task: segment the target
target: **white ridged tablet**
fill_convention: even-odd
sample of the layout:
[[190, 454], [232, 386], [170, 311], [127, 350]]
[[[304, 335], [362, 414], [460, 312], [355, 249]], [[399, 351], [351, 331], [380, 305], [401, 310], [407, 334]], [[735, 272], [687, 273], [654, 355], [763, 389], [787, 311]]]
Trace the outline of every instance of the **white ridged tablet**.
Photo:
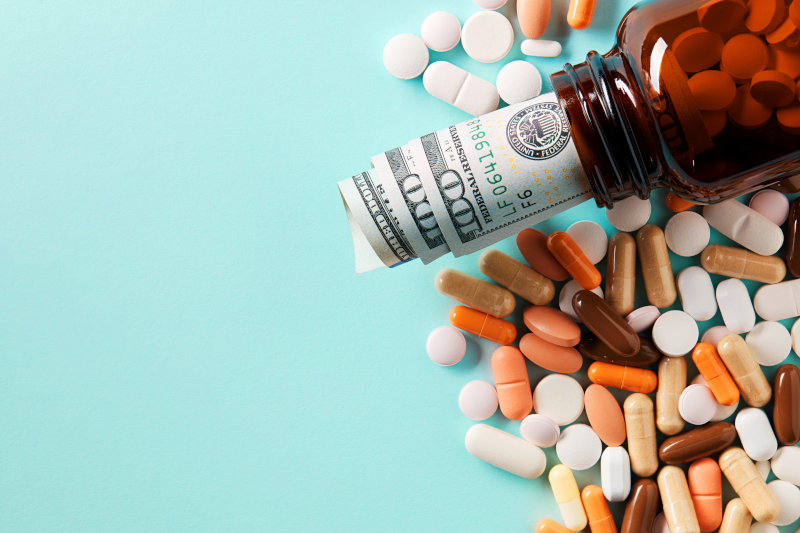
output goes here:
[[800, 489], [796, 486], [783, 480], [774, 480], [766, 485], [780, 505], [780, 512], [778, 518], [772, 522], [773, 525], [780, 526], [786, 526], [793, 523], [800, 518]]
[[635, 196], [631, 196], [613, 204], [613, 209], [606, 208], [605, 213], [608, 220], [617, 230], [627, 232], [637, 231], [642, 227], [647, 224], [651, 214], [651, 205], [649, 200], [643, 200]]
[[719, 403], [714, 396], [709, 387], [698, 384], [693, 384], [685, 388], [680, 395], [679, 400], [679, 415], [687, 422], [694, 425], [702, 425], [708, 423], [714, 416]]
[[546, 456], [540, 448], [520, 438], [486, 424], [476, 424], [469, 429], [466, 435], [465, 444], [468, 452], [475, 457], [497, 467], [524, 478], [531, 479], [538, 477], [544, 472], [546, 465]]
[[600, 439], [592, 428], [585, 424], [573, 424], [563, 429], [556, 445], [556, 452], [561, 463], [573, 470], [584, 470], [593, 467], [601, 457], [602, 449], [602, 444]]
[[770, 321], [765, 321], [757, 324], [746, 336], [746, 341], [749, 349], [756, 361], [763, 366], [774, 366], [783, 362], [790, 353], [792, 349], [792, 336], [782, 323]]
[[775, 435], [765, 412], [758, 408], [749, 407], [741, 410], [737, 415], [735, 421], [735, 427], [744, 450], [753, 461], [766, 461], [771, 459], [777, 451], [778, 444]]
[[777, 451], [772, 458], [770, 462], [770, 467], [772, 471], [778, 479], [786, 481], [795, 485], [800, 485], [800, 447], [794, 446], [782, 446]]
[[674, 357], [683, 356], [690, 352], [697, 343], [699, 336], [699, 330], [696, 322], [689, 314], [682, 311], [673, 310], [663, 314], [658, 318], [653, 326], [652, 339], [659, 351], [666, 355]]
[[501, 13], [493, 11], [480, 11], [471, 16], [463, 25], [461, 33], [461, 40], [464, 50], [471, 58], [483, 63], [492, 63], [500, 60], [507, 55], [513, 46], [514, 32], [510, 21]]
[[767, 256], [775, 254], [780, 248], [783, 243], [784, 238], [782, 230], [770, 220], [747, 206], [735, 200], [731, 200], [720, 203], [706, 206], [703, 209], [703, 215], [708, 224], [730, 239], [758, 254]]
[[541, 448], [548, 448], [553, 446], [557, 443], [560, 436], [560, 428], [554, 421], [545, 415], [537, 414], [530, 414], [520, 422], [520, 435], [527, 441]]
[[532, 64], [526, 61], [519, 60], [507, 63], [500, 71], [497, 76], [496, 87], [501, 98], [508, 104], [514, 104], [526, 101], [536, 97], [541, 93], [542, 85], [542, 78], [538, 69]]
[[685, 257], [692, 257], [701, 253], [709, 243], [710, 237], [710, 230], [709, 225], [701, 215], [693, 211], [685, 211], [674, 215], [668, 221], [664, 230], [665, 237], [668, 247], [676, 254]]
[[426, 17], [422, 24], [421, 31], [421, 37], [425, 45], [430, 49], [437, 52], [442, 52], [449, 51], [457, 45], [460, 39], [461, 27], [460, 23], [454, 15], [445, 11], [437, 11]]
[[[736, 403], [730, 406], [726, 406], [718, 402], [715, 413], [709, 422], [716, 422], [725, 420], [735, 413], [739, 405], [739, 399]], [[699, 384], [708, 387], [708, 384], [702, 375], [698, 374], [692, 381], [691, 384]], [[707, 342], [706, 340], [701, 342]]]
[[629, 456], [625, 448], [621, 447], [607, 447], [603, 452], [601, 458], [601, 483], [603, 492], [606, 499], [611, 502], [621, 502], [626, 500], [631, 490], [631, 478], [630, 461]]
[[770, 285], [765, 285], [758, 289], [754, 297], [753, 302], [754, 307], [759, 316], [765, 320], [774, 321], [800, 316], [800, 279], [792, 280]]
[[697, 321], [703, 321], [710, 320], [717, 313], [717, 304], [713, 284], [709, 274], [701, 267], [693, 266], [684, 269], [677, 275], [676, 282], [678, 291], [684, 311]]
[[756, 318], [754, 309], [746, 285], [740, 280], [735, 278], [731, 278], [723, 281], [718, 284], [716, 290], [716, 295], [718, 306], [726, 327], [733, 333], [739, 334], [751, 331], [754, 327]]
[[427, 92], [433, 96], [450, 104], [474, 116], [479, 116], [497, 109], [499, 102], [499, 95], [494, 85], [446, 61], [438, 61], [428, 66], [423, 76], [423, 84]]
[[389, 73], [397, 78], [406, 80], [416, 78], [425, 71], [429, 61], [429, 52], [421, 38], [411, 34], [401, 34], [390, 39], [384, 47], [383, 60], [385, 67]]

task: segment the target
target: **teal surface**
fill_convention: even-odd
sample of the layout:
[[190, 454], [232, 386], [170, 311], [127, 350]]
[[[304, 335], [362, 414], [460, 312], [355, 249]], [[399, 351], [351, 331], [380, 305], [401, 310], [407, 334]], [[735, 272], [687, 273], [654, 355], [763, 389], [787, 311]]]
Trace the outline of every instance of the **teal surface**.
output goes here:
[[[440, 267], [451, 266], [477, 274], [476, 257], [446, 258], [426, 267], [418, 263], [354, 276], [351, 238], [335, 183], [368, 167], [370, 156], [468, 117], [425, 93], [420, 80], [405, 82], [389, 77], [380, 60], [384, 43], [397, 33], [417, 33], [426, 14], [449, 9], [463, 22], [477, 9], [469, 0], [310, 2], [46, 1], [5, 2], [0, 11], [0, 380], [0, 528], [3, 532], [174, 532], [529, 531], [540, 517], [560, 518], [546, 479], [524, 480], [477, 461], [464, 450], [464, 434], [472, 423], [460, 413], [456, 400], [461, 386], [472, 379], [492, 380], [489, 361], [494, 345], [470, 337], [467, 358], [452, 368], [434, 366], [425, 353], [426, 334], [445, 322], [451, 302], [433, 290], [433, 275]], [[573, 32], [565, 25], [566, 0], [556, 1], [546, 38], [564, 39], [564, 53], [556, 59], [532, 60], [545, 74], [613, 45], [615, 28], [631, 2], [599, 2], [591, 29]], [[602, 211], [587, 203], [541, 225], [543, 230], [565, 229], [574, 220], [593, 219], [612, 232]], [[502, 64], [482, 65], [468, 58], [460, 46], [445, 54], [433, 53], [492, 81]], [[652, 222], [665, 223], [664, 194], [656, 193]], [[578, 483], [599, 482], [599, 465], [577, 475]], [[518, 425], [496, 414], [488, 422], [516, 434]], [[519, 258], [512, 238], [497, 247]], [[675, 270], [698, 263], [673, 256]], [[512, 318], [521, 329], [521, 303]], [[543, 375], [529, 365], [534, 384]], [[719, 315], [700, 328], [721, 323]], [[521, 58], [517, 46], [507, 60]]]

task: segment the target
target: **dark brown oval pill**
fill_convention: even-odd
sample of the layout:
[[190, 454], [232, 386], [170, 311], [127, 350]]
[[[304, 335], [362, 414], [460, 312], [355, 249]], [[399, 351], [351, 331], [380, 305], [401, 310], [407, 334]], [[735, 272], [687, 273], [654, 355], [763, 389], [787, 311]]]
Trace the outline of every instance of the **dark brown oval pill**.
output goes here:
[[659, 459], [670, 466], [689, 462], [711, 455], [728, 447], [732, 444], [737, 435], [735, 427], [727, 422], [718, 422], [698, 427], [678, 435], [666, 439], [659, 448]]
[[574, 311], [585, 325], [603, 342], [614, 352], [623, 357], [632, 357], [639, 351], [640, 347], [639, 337], [626, 320], [622, 317], [602, 298], [589, 290], [580, 290], [573, 296], [572, 303]]
[[625, 366], [636, 367], [643, 367], [657, 362], [661, 355], [651, 340], [644, 337], [639, 337], [640, 347], [639, 351], [632, 357], [623, 357], [614, 352], [596, 336], [592, 333], [581, 335], [581, 339], [576, 347], [581, 354], [590, 359], [597, 361]]
[[773, 394], [774, 401], [773, 410], [773, 426], [778, 441], [783, 445], [792, 446], [800, 442], [800, 369], [791, 364], [784, 364], [777, 369], [774, 379]]
[[658, 506], [661, 501], [659, 495], [659, 491], [656, 482], [648, 478], [641, 478], [633, 484], [627, 502], [623, 519], [621, 526], [620, 533], [651, 533]]

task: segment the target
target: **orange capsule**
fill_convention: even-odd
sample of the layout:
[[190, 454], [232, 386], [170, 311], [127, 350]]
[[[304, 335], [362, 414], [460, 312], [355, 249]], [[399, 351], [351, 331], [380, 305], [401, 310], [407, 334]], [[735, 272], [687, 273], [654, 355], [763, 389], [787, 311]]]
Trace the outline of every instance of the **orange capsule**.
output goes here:
[[688, 468], [688, 485], [701, 533], [709, 533], [717, 529], [720, 525], [723, 517], [721, 471], [717, 462], [709, 457], [694, 461]]
[[501, 413], [511, 420], [522, 420], [533, 410], [533, 400], [524, 357], [520, 350], [515, 347], [503, 346], [495, 351], [491, 358], [491, 362]]
[[692, 358], [701, 374], [719, 403], [728, 406], [734, 405], [739, 399], [740, 394], [736, 385], [713, 345], [701, 342], [696, 345], [692, 352]]
[[587, 515], [590, 528], [592, 533], [617, 533], [617, 529], [606, 500], [601, 488], [595, 485], [588, 485], [581, 491], [581, 497], [585, 511]]
[[671, 192], [667, 194], [666, 201], [666, 205], [669, 210], [676, 213], [682, 212], [689, 209], [695, 205], [685, 200]]
[[553, 255], [564, 268], [578, 283], [583, 289], [590, 290], [598, 287], [601, 282], [601, 274], [571, 237], [565, 231], [557, 231], [550, 234], [547, 240], [547, 247]]
[[516, 337], [516, 327], [511, 323], [465, 306], [457, 306], [450, 310], [450, 322], [455, 327], [502, 345], [507, 345], [514, 341]]
[[568, 24], [573, 28], [579, 30], [587, 28], [591, 23], [594, 9], [595, 9], [596, 0], [571, 0], [569, 5], [567, 19]]
[[536, 524], [535, 529], [535, 533], [575, 533], [568, 529], [564, 526], [548, 518], [546, 518], [541, 520]]
[[657, 383], [657, 378], [655, 373], [645, 369], [619, 365], [596, 361], [589, 366], [588, 373], [589, 379], [594, 383], [629, 391], [647, 394], [655, 390]]

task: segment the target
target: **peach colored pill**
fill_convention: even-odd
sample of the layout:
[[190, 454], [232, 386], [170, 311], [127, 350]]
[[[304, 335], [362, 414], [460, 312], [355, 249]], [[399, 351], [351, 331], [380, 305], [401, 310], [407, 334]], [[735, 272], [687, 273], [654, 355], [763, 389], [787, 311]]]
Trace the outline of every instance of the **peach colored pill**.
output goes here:
[[723, 49], [723, 42], [720, 35], [701, 28], [692, 28], [679, 35], [675, 40], [672, 47], [674, 55], [679, 65], [685, 72], [692, 73], [707, 69], [719, 62]]
[[787, 8], [788, 14], [788, 19], [792, 21], [797, 27], [800, 27], [800, 3], [792, 1]]
[[575, 346], [580, 340], [580, 327], [569, 316], [557, 309], [551, 307], [541, 306], [530, 306], [523, 312], [523, 320], [526, 326], [535, 334], [546, 341], [559, 346], [568, 347]]
[[601, 282], [601, 276], [598, 270], [572, 238], [565, 231], [557, 231], [550, 234], [547, 240], [547, 245], [549, 250], [562, 266], [578, 283], [583, 289], [591, 290], [599, 286]]
[[727, 111], [701, 111], [701, 116], [707, 132], [709, 136], [714, 137], [722, 132], [727, 122]]
[[594, 9], [595, 9], [596, 0], [570, 0], [567, 17], [568, 24], [573, 28], [579, 30], [587, 28], [591, 23]]
[[722, 494], [721, 471], [717, 462], [709, 457], [694, 461], [688, 468], [688, 484], [701, 533], [709, 533], [717, 529], [721, 524], [723, 512], [722, 501]]
[[468, 307], [462, 306], [456, 306], [450, 312], [450, 322], [455, 327], [502, 345], [507, 345], [514, 341], [516, 337], [516, 327], [511, 323], [506, 321]]
[[776, 114], [779, 125], [785, 132], [795, 135], [800, 135], [800, 103], [795, 103], [777, 110]]
[[721, 33], [732, 30], [738, 26], [744, 18], [747, 12], [746, 6], [744, 0], [711, 0], [696, 10], [702, 27], [711, 32]]
[[767, 107], [782, 107], [790, 104], [795, 98], [795, 81], [789, 76], [782, 72], [771, 70], [765, 70], [754, 75], [751, 81], [751, 85], [750, 94], [754, 100]]
[[800, 32], [792, 19], [787, 17], [776, 29], [766, 35], [766, 41], [770, 44], [785, 43], [791, 46], [797, 46], [800, 42]]
[[536, 365], [552, 372], [565, 373], [570, 373], [577, 372], [581, 368], [583, 361], [582, 356], [575, 348], [560, 346], [547, 341], [533, 333], [528, 333], [523, 336], [519, 343], [519, 347], [524, 356]]
[[657, 385], [657, 377], [655, 373], [650, 370], [595, 361], [590, 366], [587, 372], [589, 378], [593, 383], [621, 389], [629, 391], [647, 394], [654, 391]]
[[747, 129], [756, 129], [766, 124], [769, 120], [772, 114], [772, 109], [761, 104], [754, 100], [750, 94], [750, 84], [747, 83], [738, 87], [736, 98], [733, 105], [727, 112], [730, 120], [742, 128]]
[[667, 194], [665, 203], [667, 208], [671, 211], [677, 213], [682, 212], [691, 208], [694, 207], [695, 204], [682, 199], [671, 192]]
[[769, 33], [778, 27], [783, 20], [785, 12], [785, 7], [784, 0], [749, 0], [747, 4], [747, 13], [744, 20], [745, 25], [750, 32], [757, 34]]
[[531, 228], [527, 228], [518, 233], [516, 240], [517, 245], [522, 255], [532, 268], [546, 277], [554, 281], [564, 281], [569, 277], [569, 273], [565, 270], [549, 250], [547, 246], [547, 242], [548, 236]]
[[750, 79], [757, 73], [766, 68], [769, 58], [767, 46], [762, 40], [755, 36], [748, 34], [740, 34], [730, 39], [724, 46], [721, 53], [720, 70], [727, 73], [738, 83], [742, 83]]
[[591, 533], [617, 533], [617, 529], [612, 515], [607, 502], [601, 488], [595, 485], [588, 485], [581, 491], [581, 498], [588, 520]]
[[736, 85], [730, 76], [724, 72], [713, 70], [706, 70], [693, 75], [688, 81], [688, 85], [698, 107], [702, 111], [723, 111], [728, 109], [733, 103], [736, 93]]
[[574, 533], [564, 526], [556, 522], [551, 519], [546, 518], [541, 520], [536, 524], [535, 529], [535, 533]]
[[608, 389], [602, 385], [592, 384], [586, 390], [584, 394], [584, 403], [588, 419], [592, 428], [601, 440], [608, 446], [612, 447], [621, 446], [626, 437], [626, 428], [623, 413], [617, 401]]
[[521, 31], [528, 39], [537, 39], [543, 35], [547, 27], [550, 15], [551, 5], [550, 0], [517, 0], [517, 16]]
[[768, 70], [776, 70], [785, 73], [794, 79], [800, 76], [800, 47], [790, 47], [783, 43], [777, 43], [768, 45], [769, 57], [767, 67]]
[[491, 364], [497, 391], [500, 408], [503, 415], [512, 420], [522, 420], [533, 410], [533, 401], [526, 367], [523, 355], [516, 347], [504, 346], [495, 351], [491, 358]]

